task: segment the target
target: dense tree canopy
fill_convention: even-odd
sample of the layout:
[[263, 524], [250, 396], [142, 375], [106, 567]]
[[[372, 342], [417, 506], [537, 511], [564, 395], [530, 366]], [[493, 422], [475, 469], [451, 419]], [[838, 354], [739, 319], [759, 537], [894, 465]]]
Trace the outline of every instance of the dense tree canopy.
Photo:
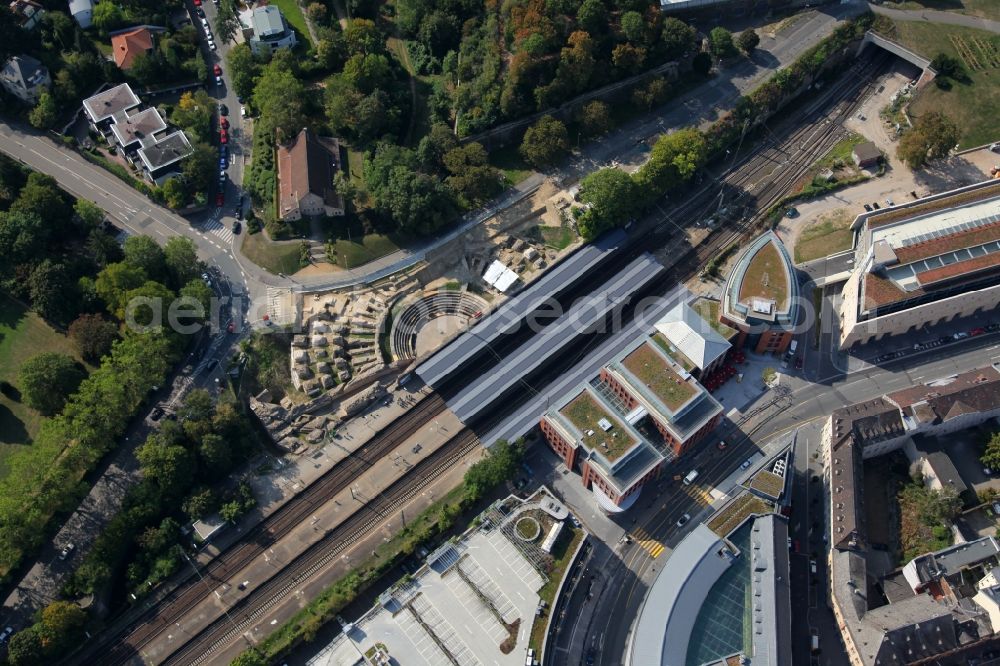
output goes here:
[[607, 229], [624, 224], [639, 211], [642, 201], [638, 188], [630, 175], [618, 168], [605, 168], [589, 174], [581, 181], [578, 199], [588, 205], [578, 217], [579, 230], [584, 239], [591, 240]]
[[24, 400], [27, 404], [45, 415], [57, 414], [64, 406], [69, 396], [76, 391], [85, 375], [74, 359], [68, 356], [53, 352], [43, 352], [26, 360], [21, 366], [18, 372], [18, 383]]
[[567, 154], [570, 149], [567, 130], [564, 124], [551, 116], [546, 115], [541, 118], [525, 132], [520, 149], [521, 156], [531, 164], [538, 167], [550, 166]]
[[919, 169], [929, 161], [946, 156], [959, 140], [959, 130], [956, 124], [940, 112], [932, 111], [920, 116], [910, 130], [905, 132], [899, 143], [897, 150], [897, 156], [913, 169]]

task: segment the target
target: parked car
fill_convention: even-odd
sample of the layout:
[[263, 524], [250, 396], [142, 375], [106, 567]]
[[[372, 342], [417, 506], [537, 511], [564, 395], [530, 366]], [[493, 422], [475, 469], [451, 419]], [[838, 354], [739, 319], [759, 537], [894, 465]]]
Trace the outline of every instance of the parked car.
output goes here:
[[222, 116], [227, 116], [229, 115], [229, 111], [227, 105], [223, 103], [219, 103], [219, 114]]
[[240, 110], [241, 117], [247, 117], [247, 114], [246, 107], [241, 105]]
[[196, 13], [199, 17], [204, 18], [205, 16], [204, 10], [200, 7], [196, 7]]
[[0, 645], [5, 644], [10, 638], [13, 635], [14, 631], [13, 627], [7, 626], [0, 634]]
[[880, 206], [878, 202], [876, 201], [877, 202], [872, 202], [872, 204], [873, 208], [877, 210], [880, 209]]
[[745, 470], [749, 468], [752, 464], [752, 460], [748, 458], [740, 465], [741, 470]]
[[817, 563], [815, 559], [811, 557], [810, 562], [810, 571], [813, 575], [817, 573]]
[[684, 526], [690, 519], [690, 514], [685, 513], [680, 517], [676, 523], [676, 527], [680, 528]]
[[977, 327], [972, 329], [969, 331], [970, 336], [976, 336], [981, 335], [986, 333], [985, 329], [981, 327]]
[[157, 406], [152, 411], [149, 418], [153, 421], [157, 421], [164, 415], [164, 411], [161, 407]]
[[227, 324], [226, 329], [228, 333], [233, 333], [235, 330], [235, 325], [233, 320], [230, 320]]
[[215, 76], [220, 77], [222, 74], [222, 70], [220, 65], [216, 63], [213, 67], [213, 72]]
[[72, 555], [75, 550], [75, 546], [72, 542], [65, 545], [60, 552], [59, 559], [64, 561], [68, 559]]
[[798, 212], [796, 208], [792, 207], [791, 207], [786, 210], [786, 216], [789, 218], [794, 218], [798, 216]]
[[864, 208], [867, 212], [871, 212], [873, 210], [872, 206], [868, 204], [864, 204]]
[[803, 366], [803, 358], [802, 356], [798, 356], [795, 360], [795, 369], [801, 370]]
[[221, 130], [220, 131], [220, 143], [223, 144], [227, 144], [228, 142], [228, 133], [223, 129]]
[[727, 446], [727, 444], [724, 440], [720, 440], [717, 445], [717, 447], [721, 452], [721, 450], [725, 450]]
[[217, 359], [213, 359], [208, 362], [208, 363], [205, 368], [205, 371], [208, 372], [212, 371], [218, 364], [218, 360]]
[[236, 236], [240, 233], [241, 229], [241, 224], [239, 221], [235, 221], [233, 227], [233, 232]]
[[224, 204], [224, 193], [220, 191], [216, 194], [216, 198], [215, 203], [217, 207], [222, 207]]
[[894, 203], [892, 199], [887, 197], [885, 201], [887, 206], [894, 206]]
[[964, 339], [969, 337], [969, 333], [962, 331], [956, 333], [952, 336], [954, 340], [959, 340]]
[[228, 118], [224, 117], [220, 117], [220, 127], [227, 130], [229, 129], [230, 125]]
[[202, 0], [193, 0], [193, 4], [197, 7], [200, 7], [202, 4]]
[[994, 152], [1000, 152], [1000, 142], [995, 142], [990, 145], [990, 150]]
[[214, 51], [216, 50], [216, 46], [214, 42], [210, 37], [207, 41], [207, 44], [210, 49], [210, 50]]

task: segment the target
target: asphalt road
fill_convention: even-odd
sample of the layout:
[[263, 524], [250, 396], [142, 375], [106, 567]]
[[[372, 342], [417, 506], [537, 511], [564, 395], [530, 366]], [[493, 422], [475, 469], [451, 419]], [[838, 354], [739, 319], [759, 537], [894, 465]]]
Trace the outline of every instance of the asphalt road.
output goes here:
[[[712, 448], [695, 453], [705, 491], [732, 473], [760, 444], [809, 424], [819, 423], [836, 408], [909, 386], [1000, 361], [1000, 335], [985, 335], [967, 339], [949, 348], [938, 348], [906, 358], [888, 367], [871, 366], [845, 377], [842, 373], [804, 385], [790, 393], [785, 409], [767, 420], [751, 439], [731, 444], [724, 457]], [[596, 550], [589, 563], [590, 568], [602, 571], [606, 577], [598, 593], [590, 600], [570, 599], [568, 607], [578, 609], [589, 603], [593, 610], [569, 616], [561, 632], [574, 637], [577, 646], [595, 646], [598, 664], [622, 664], [631, 628], [647, 589], [665, 560], [653, 557], [636, 543], [628, 545], [612, 545], [603, 554]], [[680, 537], [674, 523], [681, 514], [690, 513], [697, 520], [706, 503], [671, 484], [669, 491], [648, 502], [644, 499], [628, 515], [615, 521], [631, 533], [641, 529], [665, 545], [674, 546]], [[809, 579], [809, 618], [825, 633], [833, 630], [820, 609], [825, 602], [824, 580], [820, 571], [815, 585]], [[580, 664], [584, 647], [571, 651], [556, 651], [551, 664]], [[797, 514], [793, 514], [793, 535], [804, 545], [823, 551], [817, 542], [802, 540], [815, 518], [810, 518], [808, 524], [796, 526]], [[793, 585], [801, 586], [808, 560], [802, 556], [793, 558]], [[822, 663], [839, 663], [828, 639]], [[803, 495], [800, 488], [795, 496], [798, 502], [812, 508], [812, 495]], [[804, 511], [802, 506], [792, 506], [795, 512]]]

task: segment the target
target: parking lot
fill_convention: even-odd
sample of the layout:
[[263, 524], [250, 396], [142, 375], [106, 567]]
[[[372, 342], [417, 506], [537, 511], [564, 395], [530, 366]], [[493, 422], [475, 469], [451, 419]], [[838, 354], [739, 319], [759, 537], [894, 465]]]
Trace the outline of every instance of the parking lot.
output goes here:
[[[519, 666], [524, 665], [528, 637], [539, 601], [538, 592], [545, 580], [499, 530], [480, 531], [433, 555], [433, 563], [421, 568], [413, 579], [397, 587], [391, 602], [386, 600], [357, 621], [308, 663], [327, 666], [350, 666], [378, 643], [384, 645], [393, 663], [433, 666], [444, 664]], [[508, 649], [506, 654], [500, 648], [506, 641]], [[509, 637], [516, 637], [511, 648]]]

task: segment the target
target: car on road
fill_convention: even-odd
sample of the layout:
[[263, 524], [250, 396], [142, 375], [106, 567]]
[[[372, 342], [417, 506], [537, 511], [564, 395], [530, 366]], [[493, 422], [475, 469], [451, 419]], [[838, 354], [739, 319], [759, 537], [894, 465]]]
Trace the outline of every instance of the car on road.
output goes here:
[[793, 539], [793, 552], [798, 553], [800, 552], [801, 545], [799, 540], [795, 539], [794, 541]]
[[721, 452], [721, 450], [725, 450], [727, 446], [727, 444], [724, 440], [720, 440], [717, 445], [717, 447]]
[[570, 515], [570, 520], [574, 527], [579, 529], [582, 525], [575, 515]]
[[214, 42], [210, 37], [207, 41], [207, 44], [210, 50], [214, 51], [216, 50], [216, 46]]
[[213, 72], [215, 76], [220, 77], [222, 74], [222, 70], [220, 65], [216, 63], [216, 64], [213, 65]]
[[812, 558], [810, 560], [810, 571], [813, 575], [817, 573], [817, 564], [816, 559]]
[[797, 356], [799, 357], [796, 357], [794, 365], [795, 369], [801, 370], [803, 366], [803, 357], [801, 356]]
[[228, 120], [227, 117], [221, 117], [220, 122], [220, 128], [228, 130], [230, 126], [230, 124]]
[[677, 521], [675, 526], [679, 528], [684, 526], [691, 518], [690, 514], [684, 513]]
[[586, 661], [586, 666], [593, 666], [595, 663], [595, 653], [593, 649], [590, 649], [586, 654], [585, 663]]
[[247, 117], [247, 112], [246, 107], [241, 105], [240, 109], [240, 113], [241, 117]]
[[0, 645], [5, 644], [10, 638], [13, 635], [14, 631], [13, 627], [7, 626], [0, 634]]
[[201, 22], [207, 33], [210, 30], [209, 25], [207, 18], [201, 17]]
[[894, 203], [892, 199], [887, 197], [885, 201], [887, 206], [894, 206]]
[[68, 559], [72, 555], [75, 550], [75, 546], [72, 542], [65, 545], [60, 552], [59, 559], [64, 561]]
[[219, 114], [222, 116], [227, 116], [229, 115], [229, 111], [227, 105], [223, 103], [219, 103]]
[[798, 212], [796, 208], [792, 207], [791, 207], [786, 210], [786, 216], [789, 218], [793, 218], [797, 217], [799, 213]]
[[206, 272], [207, 273], [202, 273], [201, 277], [206, 284], [210, 286], [211, 282], [209, 274]]
[[157, 421], [164, 415], [164, 410], [160, 407], [155, 407], [152, 411], [149, 418], [153, 421]]
[[241, 229], [241, 224], [239, 221], [235, 221], [233, 225], [233, 233], [234, 235], [238, 235], [240, 233]]
[[220, 143], [223, 144], [227, 144], [228, 142], [228, 133], [223, 129], [221, 130], [220, 131]]
[[991, 323], [986, 326], [985, 327], [986, 330], [990, 332], [994, 332], [995, 331], [1000, 330], [1000, 324], [995, 323]]
[[202, 4], [202, 0], [193, 0], [193, 4], [197, 7], [200, 7]]
[[994, 152], [1000, 152], [1000, 142], [995, 142], [990, 145], [989, 149]]
[[969, 333], [962, 331], [958, 332], [957, 332], [952, 336], [955, 341], [959, 340], [964, 339], [969, 337]]
[[866, 212], [871, 212], [873, 209], [871, 205], [866, 203], [865, 205], [864, 203], [864, 208]]
[[972, 329], [969, 331], [970, 336], [976, 336], [981, 335], [986, 333], [985, 329], [981, 327], [977, 327]]
[[878, 202], [876, 201], [874, 202], [872, 202], [872, 207], [877, 210], [880, 209], [880, 206]]
[[213, 359], [208, 362], [208, 363], [205, 368], [205, 372], [209, 372], [213, 370], [218, 364], [218, 360], [217, 359]]
[[750, 467], [752, 463], [752, 459], [748, 458], [742, 464], [741, 462], [740, 468], [741, 470], [745, 470], [749, 468]]
[[196, 13], [200, 18], [204, 18], [205, 16], [204, 10], [200, 7], [196, 7]]
[[224, 204], [224, 193], [220, 191], [216, 195], [216, 201], [215, 199], [216, 206], [221, 208]]
[[230, 320], [227, 324], [226, 328], [228, 333], [233, 333], [235, 330], [235, 326], [234, 321]]

